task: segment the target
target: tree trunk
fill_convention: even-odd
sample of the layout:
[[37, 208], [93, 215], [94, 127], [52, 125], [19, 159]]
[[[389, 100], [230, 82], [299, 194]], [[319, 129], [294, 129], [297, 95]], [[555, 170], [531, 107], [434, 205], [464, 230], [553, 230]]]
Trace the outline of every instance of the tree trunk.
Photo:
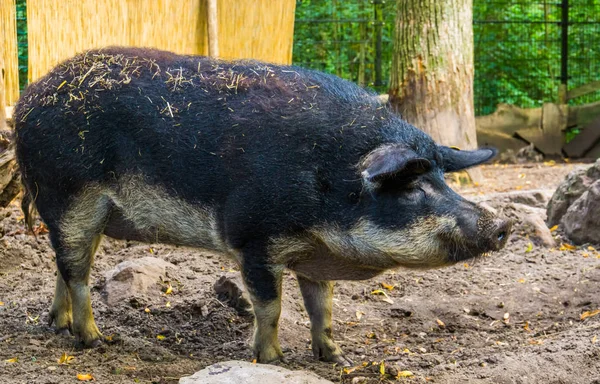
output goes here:
[[472, 0], [397, 0], [396, 31], [394, 42], [394, 53], [391, 71], [390, 100], [391, 106], [407, 121], [431, 135], [438, 143], [463, 149], [469, 149], [477, 147], [473, 97], [473, 42], [472, 19]]

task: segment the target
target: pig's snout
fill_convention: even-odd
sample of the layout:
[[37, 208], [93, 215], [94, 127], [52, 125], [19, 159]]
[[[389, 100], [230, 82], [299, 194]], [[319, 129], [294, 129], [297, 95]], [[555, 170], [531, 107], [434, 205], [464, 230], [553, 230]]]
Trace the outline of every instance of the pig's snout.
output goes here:
[[487, 213], [480, 218], [478, 225], [479, 229], [480, 229], [481, 241], [483, 241], [483, 248], [487, 251], [497, 251], [504, 247], [511, 232], [512, 226], [512, 221]]

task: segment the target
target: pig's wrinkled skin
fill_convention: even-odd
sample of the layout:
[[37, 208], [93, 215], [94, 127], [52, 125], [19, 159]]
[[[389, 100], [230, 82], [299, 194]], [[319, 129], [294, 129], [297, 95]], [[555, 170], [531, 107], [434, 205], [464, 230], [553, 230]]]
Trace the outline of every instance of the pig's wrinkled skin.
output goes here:
[[436, 145], [431, 138], [381, 106], [375, 96], [349, 82], [318, 72], [251, 61], [229, 62], [146, 49], [108, 48], [86, 52], [66, 61], [26, 89], [15, 110], [17, 156], [26, 192], [22, 205], [29, 223], [33, 204], [49, 230], [59, 272], [50, 317], [59, 332], [71, 332], [88, 347], [98, 345], [103, 338], [93, 319], [88, 280], [95, 250], [103, 234], [114, 238], [158, 242], [216, 250], [231, 256], [238, 263], [254, 304], [255, 322], [254, 351], [259, 362], [270, 362], [283, 357], [277, 338], [282, 274], [285, 268], [295, 271], [311, 322], [312, 344], [316, 358], [343, 364], [350, 364], [332, 338], [332, 280], [367, 279], [393, 267], [430, 268], [452, 264], [503, 247], [511, 225], [456, 195], [445, 183], [442, 174], [486, 162], [494, 156], [494, 150], [460, 151]]

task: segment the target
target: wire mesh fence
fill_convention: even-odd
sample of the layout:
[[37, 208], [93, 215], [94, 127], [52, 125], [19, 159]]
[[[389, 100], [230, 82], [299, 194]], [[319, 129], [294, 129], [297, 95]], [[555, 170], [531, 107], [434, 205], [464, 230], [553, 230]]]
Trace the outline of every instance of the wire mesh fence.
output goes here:
[[[541, 106], [542, 102], [557, 101], [559, 86], [562, 82], [570, 89], [600, 80], [600, 0], [473, 0], [474, 55], [475, 59], [474, 95], [476, 115], [491, 114], [499, 103], [507, 103], [526, 108]], [[332, 73], [384, 93], [387, 89], [392, 59], [396, 0], [297, 0], [294, 39], [293, 64]], [[17, 31], [19, 58], [19, 79], [21, 90], [27, 83], [28, 52], [27, 45], [27, 13], [26, 0], [17, 0]], [[571, 100], [572, 104], [588, 103], [600, 100], [600, 91]]]
[[476, 114], [481, 115], [492, 113], [498, 103], [507, 103], [526, 108], [539, 106], [545, 101], [554, 101], [557, 97], [560, 80], [561, 50], [561, 9], [555, 1], [504, 1], [475, 1], [473, 19], [474, 41], [474, 64], [475, 68], [474, 89], [474, 97]]
[[[474, 59], [475, 63], [474, 95], [476, 115], [491, 114], [499, 103], [507, 103], [526, 108], [539, 107], [545, 102], [558, 102], [559, 84], [565, 84], [571, 89], [600, 79], [600, 0], [473, 0]], [[396, 0], [297, 0], [297, 6], [293, 60], [295, 64], [332, 73], [383, 92], [387, 87], [391, 62]], [[600, 100], [600, 91], [574, 100], [570, 103], [586, 103]]]
[[[569, 5], [568, 18], [569, 22], [568, 35], [568, 55], [567, 59], [568, 73], [568, 84], [570, 89], [600, 80], [600, 0], [570, 0]], [[581, 97], [571, 101], [572, 104], [581, 104], [593, 102], [600, 100], [600, 90]]]
[[395, 0], [298, 0], [296, 8], [293, 60], [294, 64], [335, 74], [339, 76], [382, 91], [386, 89], [392, 52], [392, 42], [395, 13]]

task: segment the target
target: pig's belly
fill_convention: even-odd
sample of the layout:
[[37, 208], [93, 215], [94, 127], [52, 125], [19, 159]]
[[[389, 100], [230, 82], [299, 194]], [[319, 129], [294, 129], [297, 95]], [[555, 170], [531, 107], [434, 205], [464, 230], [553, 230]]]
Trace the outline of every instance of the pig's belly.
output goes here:
[[365, 280], [381, 274], [384, 270], [354, 263], [352, 260], [346, 260], [342, 257], [326, 255], [315, 255], [314, 257], [288, 265], [288, 268], [292, 270], [298, 274], [315, 281], [340, 280]]
[[224, 244], [219, 235], [214, 215], [209, 209], [203, 209], [181, 204], [173, 199], [156, 199], [151, 196], [140, 204], [135, 204], [118, 197], [113, 197], [114, 204], [104, 229], [104, 234], [114, 239], [130, 240], [151, 243], [161, 243], [199, 248], [217, 251], [226, 251]]

